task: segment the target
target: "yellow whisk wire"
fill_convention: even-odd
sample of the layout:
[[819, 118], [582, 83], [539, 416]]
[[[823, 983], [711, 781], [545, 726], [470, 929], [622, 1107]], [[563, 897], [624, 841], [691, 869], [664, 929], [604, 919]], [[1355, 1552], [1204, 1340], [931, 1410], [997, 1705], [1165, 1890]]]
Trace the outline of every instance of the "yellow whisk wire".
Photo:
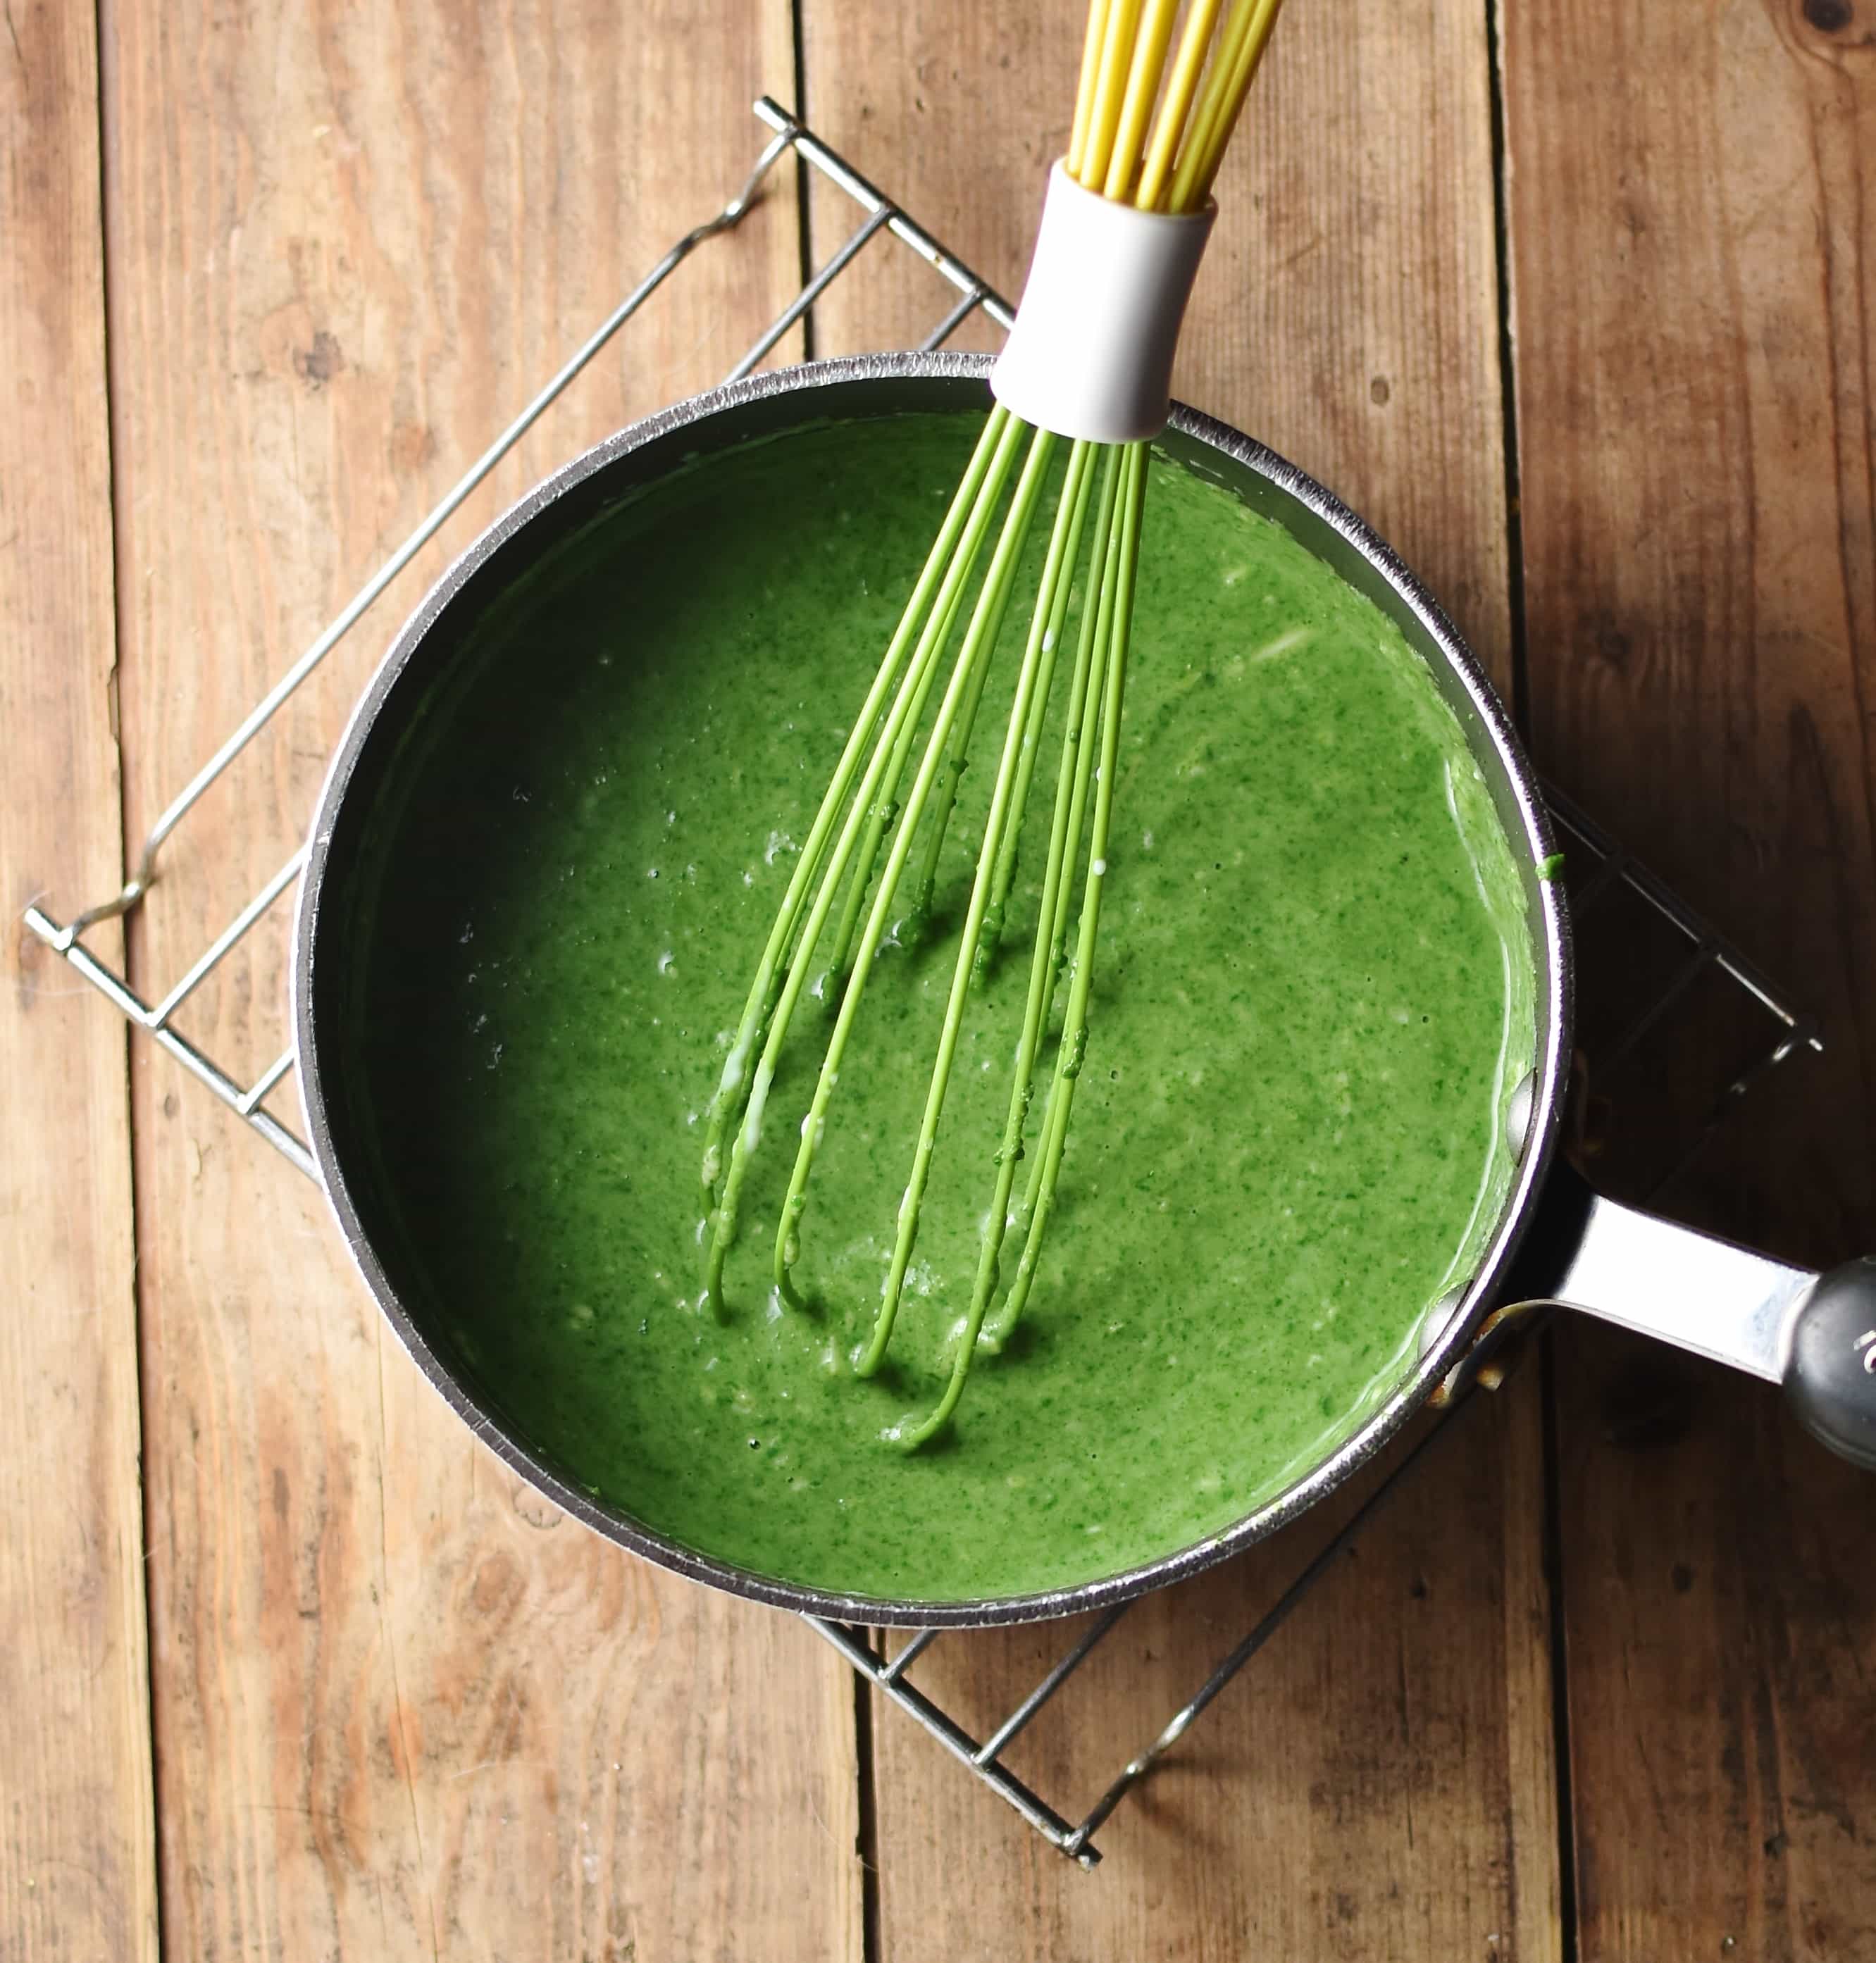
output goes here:
[[1221, 37], [1174, 177], [1169, 207], [1176, 212], [1198, 209], [1208, 195], [1279, 12], [1282, 0], [1239, 0]]
[[1103, 187], [1119, 124], [1140, 15], [1140, 0], [1109, 0], [1100, 66], [1088, 136], [1076, 178], [1086, 188], [1098, 192]]
[[1223, 18], [1198, 94], [1182, 133], [1169, 197], [1169, 208], [1175, 211], [1189, 209], [1191, 192], [1198, 178], [1198, 160], [1220, 115], [1237, 53], [1255, 9], [1257, 0], [1239, 0]]
[[1150, 210], [1163, 209], [1181, 139], [1183, 135], [1210, 46], [1222, 0], [1195, 0], [1184, 30], [1166, 92], [1147, 149], [1134, 200], [1139, 208]]
[[1068, 173], [1079, 181], [1100, 78], [1108, 8], [1108, 0], [1091, 0], [1070, 141], [1065, 161]]
[[1102, 191], [1107, 198], [1130, 202], [1140, 168], [1141, 148], [1159, 88], [1179, 0], [1148, 0], [1136, 40], [1119, 122]]
[[1198, 210], [1207, 199], [1275, 24], [1282, 0], [1239, 0], [1227, 11], [1226, 0], [1190, 0], [1176, 54], [1168, 62], [1182, 0], [1091, 0], [1066, 168], [1076, 181], [1111, 199], [1147, 210], [1182, 213]]

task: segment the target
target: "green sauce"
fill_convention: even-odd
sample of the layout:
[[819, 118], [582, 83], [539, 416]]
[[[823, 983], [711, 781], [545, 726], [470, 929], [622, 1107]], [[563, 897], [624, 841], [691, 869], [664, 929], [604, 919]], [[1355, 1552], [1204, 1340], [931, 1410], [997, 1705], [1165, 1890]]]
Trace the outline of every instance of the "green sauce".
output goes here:
[[771, 1576], [865, 1594], [971, 1600], [1111, 1574], [1223, 1530], [1361, 1420], [1397, 1380], [1426, 1305], [1470, 1272], [1509, 1181], [1500, 1117], [1534, 1048], [1527, 925], [1512, 855], [1453, 717], [1393, 626], [1275, 526], [1168, 463], [1153, 466], [1090, 1035], [1051, 1234], [1027, 1316], [1002, 1355], [980, 1356], [951, 1433], [909, 1456], [880, 1433], [935, 1401], [970, 1292], [1024, 994], [1055, 750], [1045, 748], [1000, 960], [966, 1026], [906, 1299], [885, 1369], [863, 1383], [846, 1360], [871, 1328], [918, 1122], [1028, 605], [1019, 590], [947, 844], [934, 931], [881, 959], [829, 1120], [794, 1273], [816, 1304], [803, 1317], [770, 1302], [771, 1232], [829, 1020], [805, 1016], [771, 1095], [728, 1272], [728, 1320], [699, 1315], [701, 1123], [750, 973], [823, 785], [975, 435], [974, 418], [911, 418], [821, 428], [706, 462], [592, 525], [484, 620], [406, 756], [360, 1002], [364, 1097], [401, 1198], [391, 1261], [400, 1288], [504, 1420], [571, 1480], [679, 1542]]

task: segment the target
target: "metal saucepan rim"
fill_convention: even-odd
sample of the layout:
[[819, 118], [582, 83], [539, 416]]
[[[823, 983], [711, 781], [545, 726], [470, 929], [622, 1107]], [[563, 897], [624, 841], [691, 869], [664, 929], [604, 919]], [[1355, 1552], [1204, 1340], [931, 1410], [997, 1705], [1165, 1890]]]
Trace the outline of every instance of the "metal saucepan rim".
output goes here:
[[[1375, 1455], [1392, 1439], [1467, 1349], [1528, 1220], [1556, 1140], [1568, 1052], [1573, 975], [1567, 918], [1554, 884], [1539, 883], [1540, 917], [1531, 923], [1542, 971], [1535, 978], [1550, 1012], [1541, 1029], [1530, 1134], [1499, 1223], [1461, 1305], [1406, 1379], [1359, 1430], [1294, 1484], [1221, 1533], [1110, 1577], [1063, 1588], [971, 1602], [885, 1600], [802, 1587], [745, 1571], [668, 1539], [569, 1484], [515, 1437], [458, 1379], [406, 1310], [371, 1245], [338, 1164], [323, 1088], [310, 978], [329, 846], [337, 817], [370, 729], [424, 636], [473, 575], [534, 517], [595, 473], [672, 433], [768, 398], [868, 381], [986, 377], [989, 357], [943, 352], [859, 356], [764, 372], [694, 397], [633, 424], [588, 450], [516, 501], [457, 558], [412, 613], [358, 703], [334, 755], [319, 798], [298, 904], [292, 982], [293, 1019], [309, 1144], [354, 1262], [406, 1348], [443, 1399], [507, 1464], [575, 1518], [632, 1552], [690, 1578], [778, 1607], [872, 1625], [967, 1626], [1034, 1621], [1107, 1607], [1202, 1571], [1291, 1521]], [[1371, 527], [1298, 468], [1238, 430], [1177, 404], [1169, 427], [1265, 477], [1354, 546], [1406, 601], [1464, 685], [1515, 797], [1530, 853], [1540, 860], [1553, 849], [1547, 813], [1502, 704], [1441, 604]]]

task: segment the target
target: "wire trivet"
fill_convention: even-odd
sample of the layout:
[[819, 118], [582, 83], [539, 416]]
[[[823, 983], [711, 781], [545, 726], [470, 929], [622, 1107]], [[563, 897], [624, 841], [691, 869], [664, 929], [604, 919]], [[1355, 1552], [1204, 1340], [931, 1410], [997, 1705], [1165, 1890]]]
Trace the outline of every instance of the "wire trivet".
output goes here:
[[[938, 348], [979, 311], [1007, 330], [1014, 310], [989, 285], [778, 104], [765, 96], [753, 111], [772, 133], [742, 187], [720, 211], [682, 236], [568, 359], [189, 780], [156, 821], [123, 889], [61, 925], [35, 904], [24, 916], [28, 928], [303, 1174], [318, 1176], [306, 1144], [271, 1106], [295, 1067], [292, 1043], [246, 1083], [196, 1046], [176, 1026], [178, 1012], [297, 883], [305, 848], [296, 850], [162, 997], [148, 1001], [84, 944], [88, 930], [143, 904], [153, 885], [162, 850], [197, 804], [537, 420], [698, 245], [737, 225], [790, 152], [859, 207], [861, 220], [757, 338], [726, 379], [750, 373], [882, 231], [916, 252], [952, 290], [953, 301], [920, 345]], [[1660, 941], [1655, 964], [1624, 962], [1628, 974], [1656, 975], [1653, 984], [1637, 988], [1589, 1059], [1595, 1081], [1605, 1085], [1636, 1060], [1699, 983], [1717, 977], [1768, 1030], [1747, 1042], [1744, 1067], [1725, 1073], [1690, 1134], [1645, 1182], [1654, 1191], [1672, 1178], [1757, 1083], [1797, 1053], [1822, 1049], [1814, 1023], [1789, 1005], [1764, 976], [1566, 798], [1547, 792], [1567, 856], [1572, 911], [1580, 939], [1595, 914], [1627, 903]], [[874, 1632], [860, 1625], [804, 1617], [881, 1694], [917, 1722], [1061, 1852], [1090, 1868], [1101, 1858], [1092, 1838], [1122, 1799], [1270, 1639], [1451, 1421], [1444, 1415], [1419, 1440], [1086, 1812], [1071, 1821], [1009, 1770], [1004, 1755], [1134, 1605], [1111, 1609], [1084, 1630], [1002, 1721], [980, 1739], [914, 1683], [911, 1670], [941, 1633], [918, 1630], [890, 1657]], [[1637, 929], [1633, 920], [1623, 930], [1627, 947]]]

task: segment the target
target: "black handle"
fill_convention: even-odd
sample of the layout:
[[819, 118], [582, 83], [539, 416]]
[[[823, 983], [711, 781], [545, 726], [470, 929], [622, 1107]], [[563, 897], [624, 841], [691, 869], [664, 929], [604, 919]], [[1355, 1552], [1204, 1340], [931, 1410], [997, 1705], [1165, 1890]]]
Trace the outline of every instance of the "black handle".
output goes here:
[[1814, 1436], [1835, 1452], [1858, 1465], [1876, 1471], [1876, 1257], [1865, 1257], [1845, 1264], [1822, 1276], [1794, 1315], [1783, 1385], [1794, 1413]]

